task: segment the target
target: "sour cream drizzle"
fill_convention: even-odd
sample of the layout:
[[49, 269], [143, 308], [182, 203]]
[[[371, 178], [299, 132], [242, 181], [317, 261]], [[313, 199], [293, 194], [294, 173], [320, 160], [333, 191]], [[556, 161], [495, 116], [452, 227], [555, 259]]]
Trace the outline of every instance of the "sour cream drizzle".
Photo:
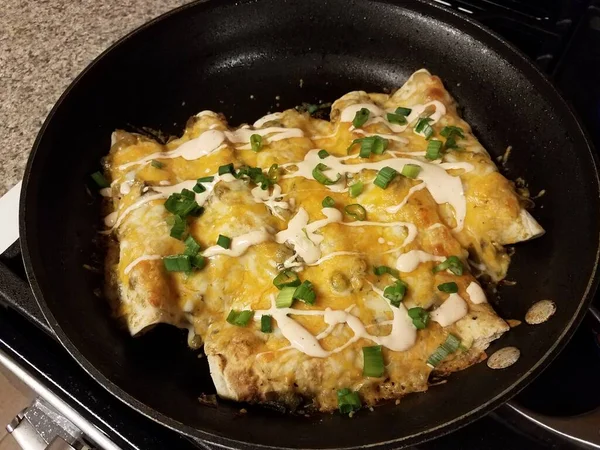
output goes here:
[[400, 173], [405, 164], [412, 164], [420, 166], [421, 170], [417, 177], [425, 186], [438, 204], [449, 203], [454, 209], [457, 225], [455, 231], [462, 231], [466, 212], [466, 201], [464, 191], [460, 177], [449, 175], [445, 169], [463, 169], [468, 172], [474, 168], [468, 163], [433, 164], [410, 158], [391, 158], [375, 162], [347, 164], [342, 162], [349, 157], [338, 158], [332, 155], [324, 159], [319, 159], [317, 148], [307, 153], [304, 160], [300, 162], [283, 164], [282, 167], [297, 166], [296, 172], [285, 175], [284, 178], [302, 177], [313, 180], [312, 172], [319, 162], [327, 165], [332, 173], [350, 173], [355, 174], [365, 170], [373, 170], [377, 171], [389, 165]]
[[387, 213], [396, 213], [406, 205], [410, 198], [414, 193], [426, 188], [427, 187], [426, 183], [421, 183], [412, 187], [411, 187], [402, 202], [397, 205], [390, 207], [386, 208]]
[[[386, 302], [392, 311], [393, 317], [391, 322], [392, 330], [388, 336], [375, 336], [370, 334], [360, 319], [348, 310], [333, 310], [329, 308], [322, 310], [297, 310], [290, 308], [277, 308], [273, 298], [271, 298], [271, 308], [267, 310], [261, 310], [255, 311], [254, 319], [258, 320], [264, 315], [270, 315], [275, 319], [282, 334], [290, 343], [291, 347], [310, 356], [324, 358], [341, 351], [360, 339], [366, 339], [383, 346], [393, 351], [405, 351], [412, 347], [416, 341], [417, 331], [408, 315], [406, 307], [402, 304], [396, 307]], [[289, 316], [292, 315], [299, 315], [322, 316], [328, 327], [326, 331], [339, 324], [347, 324], [355, 335], [341, 346], [329, 351], [323, 349], [318, 338], [327, 333], [320, 333], [318, 337], [313, 335], [301, 325]], [[383, 296], [382, 292], [374, 288], [378, 295]]]
[[467, 288], [466, 291], [472, 303], [477, 304], [486, 303], [487, 299], [485, 294], [483, 290], [479, 284], [475, 282], [471, 282]]
[[128, 275], [135, 266], [141, 262], [144, 261], [158, 260], [163, 258], [163, 256], [161, 255], [142, 255], [134, 260], [129, 264], [128, 264], [124, 270], [124, 275]]
[[282, 200], [283, 196], [281, 186], [275, 183], [271, 192], [267, 189], [264, 190], [259, 186], [252, 189], [251, 193], [256, 203], [264, 203], [271, 212], [277, 217], [282, 220], [285, 218], [279, 213], [279, 209], [288, 210], [290, 209], [290, 204], [286, 201]]
[[[287, 229], [279, 232], [275, 238], [276, 242], [282, 244], [287, 242], [292, 245], [297, 256], [301, 257], [307, 265], [314, 265], [321, 257], [321, 252], [319, 246], [325, 237], [315, 232], [330, 223], [339, 223], [340, 225], [354, 227], [372, 226], [387, 227], [405, 227], [407, 230], [407, 237], [402, 245], [405, 246], [412, 242], [416, 237], [418, 232], [417, 227], [413, 224], [405, 222], [373, 222], [369, 221], [347, 222], [343, 222], [343, 217], [341, 212], [334, 208], [323, 208], [322, 211], [326, 218], [309, 223], [309, 216], [305, 209], [301, 207], [293, 218], [289, 221]], [[290, 265], [295, 258], [295, 256], [286, 261], [287, 267], [291, 267]]]
[[468, 312], [468, 306], [464, 299], [458, 294], [454, 293], [449, 295], [449, 297], [435, 310], [430, 313], [430, 318], [441, 325], [443, 328], [453, 324], [464, 317]]
[[230, 248], [226, 249], [217, 245], [212, 246], [203, 251], [202, 255], [206, 257], [211, 257], [219, 255], [225, 255], [233, 257], [238, 257], [245, 253], [251, 246], [260, 244], [270, 240], [274, 237], [264, 229], [260, 230], [257, 230], [232, 238]]
[[412, 250], [399, 256], [396, 262], [396, 269], [402, 272], [411, 272], [415, 270], [418, 266], [420, 264], [424, 262], [435, 261], [443, 261], [447, 258], [443, 256], [438, 256], [425, 252], [421, 250]]

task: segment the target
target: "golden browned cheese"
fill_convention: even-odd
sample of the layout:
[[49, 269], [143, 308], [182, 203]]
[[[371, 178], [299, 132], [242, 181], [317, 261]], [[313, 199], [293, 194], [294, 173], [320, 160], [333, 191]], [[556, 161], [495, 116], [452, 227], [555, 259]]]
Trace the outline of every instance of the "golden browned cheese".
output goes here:
[[[399, 274], [409, 287], [403, 305], [435, 310], [449, 297], [436, 286], [454, 281], [469, 309], [465, 316], [445, 327], [431, 320], [424, 330], [418, 330], [415, 344], [406, 351], [392, 351], [384, 346], [385, 375], [380, 378], [363, 377], [363, 347], [375, 345], [369, 338], [353, 339], [352, 329], [341, 323], [318, 342], [323, 349], [336, 351], [327, 357], [314, 357], [292, 348], [275, 323], [273, 333], [260, 332], [260, 321], [253, 320], [243, 328], [226, 322], [230, 310], [267, 310], [278, 291], [272, 281], [295, 250], [288, 244], [276, 242], [275, 235], [286, 228], [301, 207], [308, 213], [309, 223], [324, 219], [322, 199], [332, 197], [338, 210], [357, 202], [365, 208], [369, 223], [405, 222], [417, 226], [416, 238], [403, 247], [408, 228], [372, 225], [352, 226], [332, 222], [316, 231], [323, 239], [318, 247], [323, 258], [334, 252], [349, 252], [312, 265], [301, 264], [300, 279], [312, 281], [318, 299], [313, 306], [296, 300], [294, 310], [345, 310], [359, 318], [371, 335], [384, 336], [391, 332], [392, 310], [380, 291], [395, 281], [391, 275], [374, 275], [374, 266], [395, 267], [398, 256], [417, 249], [439, 257], [458, 255], [466, 265], [469, 259], [496, 282], [504, 277], [510, 261], [502, 245], [529, 239], [544, 232], [523, 208], [513, 187], [499, 172], [467, 124], [457, 115], [455, 103], [438, 78], [423, 70], [416, 73], [393, 95], [350, 92], [332, 104], [331, 122], [311, 118], [308, 114], [289, 109], [261, 126], [300, 129], [304, 136], [273, 140], [266, 136], [259, 152], [227, 140], [218, 149], [196, 159], [162, 157], [210, 130], [230, 130], [222, 116], [204, 112], [190, 120], [182, 137], [163, 145], [146, 138], [117, 130], [107, 162], [113, 209], [113, 257], [106, 259], [110, 296], [116, 299], [117, 311], [134, 335], [161, 321], [191, 330], [195, 345], [202, 339], [217, 390], [222, 397], [251, 402], [280, 402], [292, 408], [308, 401], [318, 410], [331, 411], [337, 407], [337, 389], [349, 388], [358, 392], [364, 404], [371, 404], [427, 389], [431, 368], [425, 362], [451, 333], [460, 338], [464, 348], [448, 356], [435, 370], [442, 374], [460, 370], [483, 359], [486, 346], [510, 328], [487, 303], [474, 303], [465, 289], [476, 280], [467, 269], [461, 277], [447, 271], [433, 272], [436, 261], [420, 263], [413, 271]], [[354, 104], [370, 103], [387, 110], [423, 104], [437, 99], [447, 110], [433, 126], [435, 138], [443, 140], [439, 132], [448, 125], [464, 129], [464, 138], [458, 141], [460, 149], [446, 151], [443, 162], [469, 162], [473, 170], [449, 169], [448, 173], [461, 179], [467, 204], [463, 227], [459, 232], [454, 210], [447, 204], [437, 204], [427, 188], [413, 192], [401, 209], [392, 213], [386, 209], [399, 204], [420, 181], [398, 175], [385, 190], [372, 184], [377, 172], [366, 169], [346, 180], [347, 186], [362, 181], [365, 187], [359, 196], [351, 199], [346, 188], [337, 193], [311, 178], [295, 176], [294, 162], [302, 161], [311, 149], [325, 149], [334, 157], [345, 157], [352, 140], [363, 137], [340, 119], [341, 111]], [[165, 196], [157, 195], [154, 189], [216, 174], [220, 166], [230, 163], [268, 169], [272, 164], [285, 165], [276, 184], [282, 189], [276, 207], [256, 199], [254, 184], [244, 179], [218, 182], [208, 196], [201, 216], [188, 220], [188, 231], [204, 249], [215, 245], [219, 234], [234, 238], [262, 229], [269, 237], [237, 256], [219, 255], [209, 257], [205, 268], [188, 273], [166, 271], [161, 257], [183, 253], [185, 243], [170, 236], [170, 213], [164, 208]], [[421, 160], [429, 142], [410, 127], [394, 134], [383, 120], [363, 126], [364, 132], [405, 138], [405, 143], [390, 139], [386, 153], [371, 156], [371, 162], [397, 157], [396, 152]], [[314, 337], [328, 328], [322, 315], [291, 316]], [[154, 154], [161, 164], [130, 164]], [[356, 153], [346, 164], [364, 163]]]

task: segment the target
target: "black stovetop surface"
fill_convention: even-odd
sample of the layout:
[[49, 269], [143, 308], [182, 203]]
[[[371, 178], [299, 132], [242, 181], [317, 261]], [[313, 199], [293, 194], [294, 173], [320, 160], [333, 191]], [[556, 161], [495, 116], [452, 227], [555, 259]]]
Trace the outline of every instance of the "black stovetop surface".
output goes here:
[[[154, 422], [126, 406], [106, 391], [89, 376], [51, 336], [35, 303], [25, 300], [30, 297], [22, 294], [27, 288], [18, 245], [14, 246], [0, 258], [0, 304], [8, 304], [10, 308], [0, 308], [0, 348], [84, 417], [93, 423], [123, 449], [199, 449], [207, 445], [189, 439]], [[550, 76], [577, 112], [590, 133], [596, 147], [600, 148], [600, 0], [435, 0], [478, 20], [504, 37], [534, 60], [542, 70]], [[550, 367], [517, 397], [515, 401], [534, 410], [548, 414], [576, 414], [600, 406], [600, 383], [596, 382], [600, 369], [600, 347], [590, 321], [586, 320], [567, 347]], [[419, 449], [456, 449], [505, 450], [508, 444], [514, 449], [540, 450], [550, 448], [576, 448], [537, 428], [515, 419], [506, 406], [501, 408], [472, 424], [441, 438], [419, 445]], [[585, 395], [581, 395], [582, 386], [586, 386]], [[598, 297], [594, 303], [600, 306]]]

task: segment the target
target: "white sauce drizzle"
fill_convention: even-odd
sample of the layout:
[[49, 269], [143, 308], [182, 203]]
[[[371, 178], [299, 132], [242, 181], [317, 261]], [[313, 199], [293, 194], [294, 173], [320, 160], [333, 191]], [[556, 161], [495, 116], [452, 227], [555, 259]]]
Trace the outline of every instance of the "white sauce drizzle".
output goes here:
[[431, 312], [430, 316], [432, 320], [438, 323], [443, 327], [451, 325], [464, 317], [468, 312], [468, 306], [464, 299], [458, 294], [455, 293], [450, 295], [442, 304], [439, 308]]
[[277, 217], [282, 220], [285, 218], [279, 213], [278, 209], [289, 210], [291, 205], [287, 202], [282, 200], [283, 196], [281, 186], [276, 183], [273, 187], [271, 194], [268, 189], [263, 190], [259, 185], [251, 190], [251, 193], [256, 203], [264, 203], [271, 212]]
[[486, 295], [480, 285], [475, 282], [471, 282], [467, 288], [466, 291], [472, 303], [477, 304], [486, 303], [487, 301]]
[[356, 128], [355, 133], [363, 135], [369, 137], [374, 136], [378, 136], [385, 139], [390, 140], [396, 141], [403, 144], [408, 144], [410, 141], [406, 138], [400, 136], [388, 134], [364, 132], [366, 131], [364, 131]]
[[245, 143], [245, 145], [239, 147], [239, 149], [251, 149], [250, 138], [254, 133], [264, 137], [267, 136], [267, 141], [272, 142], [297, 137], [303, 137], [304, 133], [301, 129], [295, 128], [269, 127], [262, 129], [257, 129], [241, 128], [233, 132], [227, 131], [223, 132], [230, 142], [235, 144], [240, 143]]
[[435, 261], [443, 261], [447, 258], [443, 256], [438, 256], [419, 250], [412, 250], [408, 252], [399, 256], [396, 262], [396, 269], [402, 272], [411, 272], [415, 270], [418, 266], [420, 264], [424, 262]]
[[[283, 177], [287, 178], [302, 177], [313, 180], [312, 172], [318, 163], [324, 163], [329, 167], [331, 172], [356, 174], [364, 170], [373, 170], [377, 171], [389, 165], [400, 173], [405, 164], [414, 164], [420, 166], [421, 170], [417, 178], [423, 182], [437, 204], [449, 203], [454, 209], [457, 225], [455, 231], [462, 230], [466, 213], [466, 199], [460, 177], [449, 175], [441, 164], [433, 164], [410, 158], [391, 158], [380, 161], [351, 164], [342, 163], [349, 157], [337, 158], [332, 155], [322, 160], [318, 156], [318, 149], [313, 149], [307, 153], [304, 160], [300, 162], [283, 164], [282, 167], [297, 166], [297, 171]], [[453, 168], [458, 168], [471, 171], [474, 167], [468, 163], [451, 163]]]
[[346, 251], [339, 251], [337, 252], [333, 252], [326, 255], [322, 257], [313, 263], [309, 264], [306, 265], [311, 266], [317, 266], [321, 264], [323, 262], [332, 259], [336, 257], [345, 256], [361, 256], [364, 254], [360, 252]]
[[142, 255], [134, 260], [129, 264], [128, 264], [124, 270], [124, 275], [128, 275], [135, 266], [141, 262], [144, 261], [158, 260], [163, 258], [163, 256], [161, 255]]
[[259, 128], [263, 126], [267, 122], [280, 119], [282, 117], [283, 113], [277, 112], [275, 113], [266, 115], [263, 117], [259, 119], [253, 124], [254, 128]]
[[215, 245], [208, 248], [201, 254], [206, 257], [211, 257], [219, 255], [225, 255], [233, 257], [238, 257], [245, 253], [251, 246], [260, 244], [272, 239], [272, 235], [264, 229], [260, 230], [257, 230], [232, 238], [230, 248], [226, 249], [218, 245]]
[[421, 183], [412, 187], [411, 187], [402, 202], [397, 205], [390, 207], [386, 208], [387, 213], [396, 213], [406, 205], [410, 198], [414, 193], [419, 191], [427, 187], [426, 183]]
[[[402, 304], [397, 308], [386, 302], [393, 312], [392, 329], [388, 336], [375, 336], [370, 334], [360, 319], [348, 310], [333, 310], [329, 308], [322, 310], [297, 310], [290, 308], [277, 308], [272, 296], [270, 309], [256, 311], [254, 317], [257, 321], [264, 315], [270, 315], [275, 319], [282, 334], [290, 343], [290, 347], [310, 356], [324, 358], [341, 351], [360, 339], [367, 339], [379, 345], [384, 346], [393, 351], [405, 351], [412, 347], [416, 341], [417, 331], [408, 315], [406, 307]], [[355, 335], [344, 344], [330, 351], [325, 350], [319, 342], [319, 338], [324, 337], [332, 331], [337, 324], [347, 324]], [[300, 315], [323, 316], [324, 321], [329, 327], [316, 337], [288, 315]], [[379, 296], [384, 295], [379, 290], [375, 289]]]

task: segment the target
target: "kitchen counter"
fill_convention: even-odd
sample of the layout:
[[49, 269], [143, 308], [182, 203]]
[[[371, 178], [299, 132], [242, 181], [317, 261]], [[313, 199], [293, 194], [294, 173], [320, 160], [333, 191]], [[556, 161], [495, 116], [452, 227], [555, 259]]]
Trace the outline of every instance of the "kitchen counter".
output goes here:
[[51, 108], [72, 80], [96, 57], [118, 39], [147, 21], [167, 11], [184, 4], [188, 0], [24, 0], [3, 0], [0, 19], [0, 196], [22, 178], [27, 159], [37, 133]]

